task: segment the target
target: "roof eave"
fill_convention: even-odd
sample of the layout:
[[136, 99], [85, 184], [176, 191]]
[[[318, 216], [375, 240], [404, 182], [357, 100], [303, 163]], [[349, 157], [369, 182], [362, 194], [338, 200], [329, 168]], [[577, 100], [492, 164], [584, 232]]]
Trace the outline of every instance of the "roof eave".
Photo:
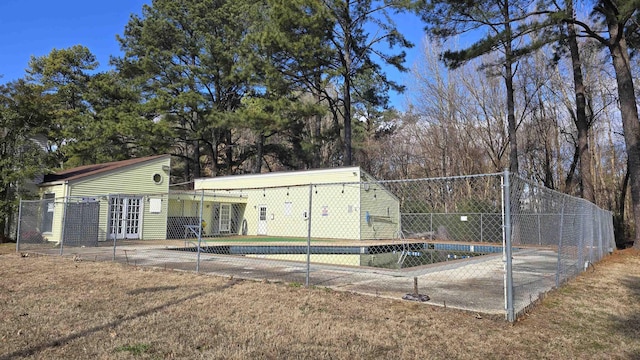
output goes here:
[[195, 178], [195, 182], [208, 182], [225, 181], [232, 178], [235, 179], [242, 178], [247, 179], [265, 177], [284, 177], [304, 175], [328, 173], [349, 172], [357, 171], [359, 176], [362, 169], [358, 166], [353, 166], [349, 167], [342, 167], [318, 169], [286, 171], [278, 171], [265, 173], [253, 174], [231, 175], [212, 177]]
[[63, 185], [68, 183], [70, 181], [66, 180], [60, 180], [58, 181], [47, 182], [38, 184], [36, 185], [39, 187], [54, 186], [59, 185]]

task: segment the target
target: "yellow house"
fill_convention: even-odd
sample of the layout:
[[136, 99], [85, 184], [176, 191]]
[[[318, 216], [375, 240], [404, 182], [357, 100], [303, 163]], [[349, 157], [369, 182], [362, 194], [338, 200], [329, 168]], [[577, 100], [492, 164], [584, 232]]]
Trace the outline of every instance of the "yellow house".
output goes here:
[[[196, 179], [193, 191], [169, 191], [170, 155], [158, 155], [122, 161], [83, 166], [47, 175], [39, 186], [42, 202], [39, 211], [37, 229], [46, 240], [71, 245], [97, 245], [99, 241], [126, 239], [175, 239], [196, 238], [200, 233], [206, 237], [232, 235], [274, 236], [281, 237], [307, 237], [309, 218], [312, 218], [311, 237], [318, 239], [342, 239], [359, 240], [392, 239], [397, 237], [400, 227], [399, 200], [376, 180], [358, 167], [350, 167]], [[309, 214], [309, 199], [312, 203]]]
[[309, 203], [311, 199], [312, 230], [310, 235], [315, 238], [365, 240], [397, 238], [400, 227], [399, 200], [371, 176], [358, 167], [342, 167], [338, 168], [260, 174], [240, 175], [196, 179], [194, 185], [195, 191], [202, 190], [211, 196], [219, 196], [226, 195], [235, 199], [243, 199], [242, 204], [223, 203], [207, 212], [203, 210], [203, 218], [208, 225], [218, 227], [205, 230], [205, 232], [219, 232], [224, 228], [228, 234], [239, 234], [261, 236], [308, 237]]
[[41, 197], [44, 201], [39, 229], [45, 239], [58, 243], [63, 237], [65, 243], [81, 245], [92, 245], [110, 239], [162, 239], [166, 238], [170, 173], [170, 155], [159, 155], [114, 162], [77, 167], [45, 176], [43, 182], [39, 185]]

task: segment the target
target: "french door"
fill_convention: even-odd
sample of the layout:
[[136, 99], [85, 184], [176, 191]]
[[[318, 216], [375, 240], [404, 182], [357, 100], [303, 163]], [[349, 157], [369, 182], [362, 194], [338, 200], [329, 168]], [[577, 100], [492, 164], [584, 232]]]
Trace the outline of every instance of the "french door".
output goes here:
[[139, 239], [140, 235], [141, 221], [141, 209], [142, 199], [138, 197], [111, 197], [109, 210], [110, 216], [109, 230], [111, 239]]

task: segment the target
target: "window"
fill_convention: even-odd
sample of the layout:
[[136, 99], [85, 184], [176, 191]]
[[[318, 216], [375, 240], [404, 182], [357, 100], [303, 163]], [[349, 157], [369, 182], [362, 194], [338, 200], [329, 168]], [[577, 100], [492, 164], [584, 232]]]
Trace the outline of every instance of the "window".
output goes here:
[[221, 204], [220, 208], [219, 227], [220, 231], [223, 232], [229, 232], [230, 230], [231, 216], [231, 205], [229, 204]]
[[153, 180], [155, 184], [161, 184], [163, 179], [162, 175], [158, 173], [157, 173], [153, 175]]
[[52, 228], [54, 212], [55, 204], [55, 194], [53, 193], [43, 194], [42, 211], [42, 215], [41, 232], [52, 232]]

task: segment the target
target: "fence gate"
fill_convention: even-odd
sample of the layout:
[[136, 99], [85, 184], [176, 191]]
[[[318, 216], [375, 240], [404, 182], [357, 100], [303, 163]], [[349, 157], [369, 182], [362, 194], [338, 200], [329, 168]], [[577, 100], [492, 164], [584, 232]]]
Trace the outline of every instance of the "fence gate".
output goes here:
[[64, 227], [64, 238], [63, 242], [64, 246], [98, 246], [98, 240], [99, 220], [100, 202], [80, 202], [78, 203], [67, 203], [66, 207]]

